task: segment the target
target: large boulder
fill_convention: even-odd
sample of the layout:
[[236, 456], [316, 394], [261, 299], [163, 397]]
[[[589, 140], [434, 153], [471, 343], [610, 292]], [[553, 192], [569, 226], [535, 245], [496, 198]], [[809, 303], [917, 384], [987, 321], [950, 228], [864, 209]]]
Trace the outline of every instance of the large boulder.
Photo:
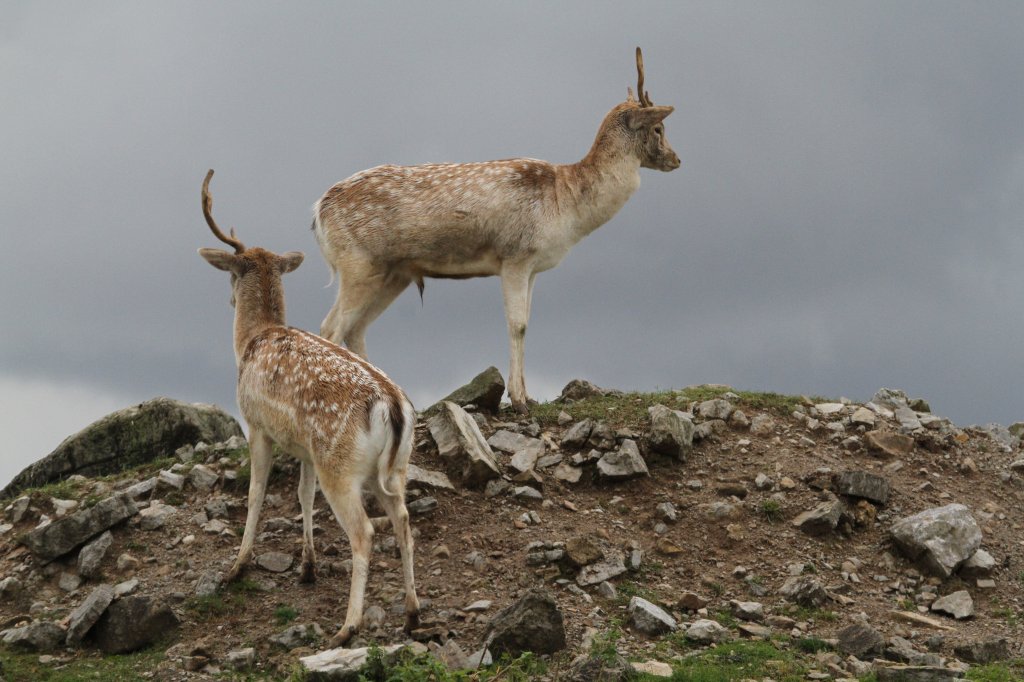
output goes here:
[[682, 460], [691, 451], [694, 432], [694, 425], [690, 416], [680, 411], [673, 410], [661, 404], [652, 406], [648, 410], [651, 422], [651, 427], [647, 437], [648, 445], [651, 451], [667, 455]]
[[488, 647], [496, 658], [505, 653], [515, 657], [527, 651], [539, 654], [550, 654], [565, 648], [566, 640], [563, 617], [551, 593], [542, 588], [535, 588], [530, 590], [519, 600], [495, 615], [490, 625], [491, 635]]
[[93, 476], [112, 474], [156, 459], [173, 455], [178, 448], [198, 442], [219, 442], [243, 435], [238, 421], [215, 405], [186, 403], [167, 398], [156, 398], [141, 404], [111, 413], [64, 440], [53, 452], [20, 472], [0, 493], [0, 499], [12, 497], [26, 488], [39, 486], [66, 478], [74, 474]]
[[487, 481], [500, 476], [500, 472], [491, 449], [472, 417], [456, 404], [445, 400], [437, 413], [426, 422], [432, 437], [437, 445], [440, 456], [447, 462], [448, 473], [461, 480], [463, 484], [469, 487], [483, 487]]
[[131, 498], [122, 493], [105, 499], [90, 508], [80, 510], [45, 526], [36, 528], [25, 535], [21, 540], [41, 561], [48, 562], [72, 550], [115, 525], [136, 514], [139, 510]]
[[113, 602], [92, 629], [96, 643], [103, 652], [109, 654], [119, 654], [138, 650], [151, 644], [178, 626], [180, 621], [168, 604], [147, 596], [127, 596]]
[[910, 559], [921, 563], [924, 568], [942, 578], [948, 577], [974, 554], [980, 546], [982, 538], [981, 530], [967, 507], [961, 504], [951, 504], [941, 507], [929, 509], [902, 519], [893, 524], [890, 532], [898, 548]]
[[476, 376], [467, 384], [457, 389], [441, 400], [423, 411], [425, 415], [436, 414], [441, 408], [442, 403], [446, 401], [455, 403], [461, 407], [472, 404], [483, 410], [493, 413], [498, 411], [500, 402], [505, 390], [505, 382], [499, 370], [493, 366], [488, 368]]

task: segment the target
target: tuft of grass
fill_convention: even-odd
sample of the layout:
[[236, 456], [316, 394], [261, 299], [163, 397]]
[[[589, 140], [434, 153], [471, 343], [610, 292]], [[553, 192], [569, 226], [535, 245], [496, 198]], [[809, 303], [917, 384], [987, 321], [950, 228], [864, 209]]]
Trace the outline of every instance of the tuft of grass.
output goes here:
[[760, 513], [763, 518], [770, 523], [775, 523], [781, 520], [783, 516], [781, 504], [778, 500], [768, 498], [762, 501], [759, 508]]
[[819, 652], [831, 650], [831, 646], [823, 640], [815, 637], [805, 637], [795, 640], [794, 645], [799, 651], [810, 654], [815, 654]]
[[295, 620], [298, 616], [298, 612], [294, 607], [287, 605], [280, 605], [275, 609], [273, 614], [276, 622], [279, 626], [285, 625]]

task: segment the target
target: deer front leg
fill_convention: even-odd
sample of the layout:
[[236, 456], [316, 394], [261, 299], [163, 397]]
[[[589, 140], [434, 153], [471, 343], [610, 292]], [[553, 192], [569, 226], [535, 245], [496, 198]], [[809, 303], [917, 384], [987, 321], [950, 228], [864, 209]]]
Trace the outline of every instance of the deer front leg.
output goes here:
[[250, 482], [248, 496], [248, 507], [246, 523], [239, 553], [232, 567], [225, 576], [225, 582], [231, 582], [237, 579], [252, 556], [255, 534], [266, 491], [266, 487], [272, 463], [272, 440], [258, 429], [251, 429], [250, 438]]
[[528, 267], [517, 265], [503, 268], [501, 276], [505, 310], [509, 338], [510, 358], [510, 367], [508, 381], [508, 393], [514, 409], [521, 414], [526, 414], [528, 398], [525, 385], [524, 372], [524, 351], [525, 337], [530, 311], [530, 301], [534, 276]]

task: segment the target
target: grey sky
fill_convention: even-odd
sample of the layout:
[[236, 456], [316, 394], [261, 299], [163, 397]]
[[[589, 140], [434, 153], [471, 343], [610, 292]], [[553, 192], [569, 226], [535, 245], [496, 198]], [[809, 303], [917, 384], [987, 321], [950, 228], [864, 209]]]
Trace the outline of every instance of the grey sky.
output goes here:
[[[538, 277], [526, 353], [527, 385], [535, 398], [550, 398], [574, 376], [622, 389], [653, 389], [716, 381], [745, 389], [867, 398], [880, 386], [901, 387], [959, 423], [1024, 420], [1024, 272], [1024, 171], [1023, 4], [1016, 2], [818, 2], [610, 3], [585, 1], [552, 3], [46, 3], [6, 2], [0, 23], [0, 221], [4, 258], [0, 274], [0, 432], [4, 437], [0, 485], [67, 435], [110, 410], [161, 395], [235, 408], [228, 280], [196, 256], [196, 247], [217, 245], [202, 221], [198, 192], [206, 168], [214, 168], [215, 213], [221, 226], [235, 226], [246, 244], [307, 252], [307, 263], [285, 279], [290, 323], [315, 331], [336, 294], [309, 229], [312, 203], [334, 182], [371, 165], [532, 157], [571, 163], [584, 155], [604, 114], [635, 84], [633, 46], [643, 45], [651, 98], [676, 107], [666, 130], [684, 165], [670, 175], [644, 170], [642, 186], [617, 217], [578, 245], [558, 268]], [[424, 306], [411, 288], [369, 329], [369, 353], [422, 407], [492, 363], [507, 372], [507, 345], [498, 280], [428, 281]]]

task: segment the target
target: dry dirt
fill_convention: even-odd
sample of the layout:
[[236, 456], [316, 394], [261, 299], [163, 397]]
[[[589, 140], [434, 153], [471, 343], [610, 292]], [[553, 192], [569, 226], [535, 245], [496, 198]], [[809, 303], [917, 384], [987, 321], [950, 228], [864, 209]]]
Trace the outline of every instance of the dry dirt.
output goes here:
[[[602, 483], [588, 469], [580, 483], [566, 484], [541, 471], [544, 501], [523, 501], [466, 489], [413, 491], [409, 497], [431, 495], [439, 501], [435, 512], [415, 517], [417, 583], [426, 622], [446, 631], [469, 653], [480, 646], [489, 618], [526, 588], [543, 584], [552, 589], [564, 615], [569, 646], [555, 670], [574, 656], [588, 626], [603, 632], [623, 622], [628, 595], [639, 593], [666, 606], [684, 621], [695, 616], [673, 607], [687, 589], [708, 597], [711, 618], [733, 599], [763, 602], [768, 612], [789, 613], [806, 623], [805, 635], [828, 639], [862, 612], [885, 635], [911, 636], [921, 650], [928, 635], [944, 634], [943, 655], [951, 656], [954, 643], [1008, 636], [1014, 654], [1019, 657], [1024, 636], [1024, 485], [1019, 476], [1007, 477], [1009, 463], [1023, 454], [1006, 452], [982, 432], [970, 429], [934, 452], [920, 445], [896, 463], [861, 450], [848, 451], [821, 431], [810, 433], [783, 402], [765, 407], [741, 398], [737, 404], [749, 418], [767, 411], [775, 421], [774, 433], [756, 437], [746, 428], [731, 427], [699, 443], [683, 463], [645, 453], [651, 476], [614, 484]], [[285, 517], [295, 521], [292, 529], [263, 533], [255, 552], [278, 551], [296, 556], [292, 570], [281, 575], [250, 567], [248, 589], [223, 597], [223, 612], [206, 613], [192, 595], [200, 572], [227, 569], [237, 550], [238, 537], [205, 534], [192, 518], [211, 497], [186, 487], [180, 497], [161, 495], [179, 508], [163, 529], [143, 532], [133, 520], [114, 529], [115, 541], [104, 563], [104, 582], [117, 583], [133, 574], [116, 569], [115, 558], [127, 552], [140, 560], [138, 594], [175, 595], [182, 626], [172, 641], [181, 655], [201, 641], [217, 662], [230, 650], [255, 645], [261, 669], [287, 672], [302, 651], [274, 651], [266, 638], [286, 628], [274, 616], [294, 609], [294, 623], [318, 622], [329, 636], [342, 622], [348, 590], [347, 541], [318, 493], [316, 538], [319, 580], [313, 585], [299, 584], [296, 571], [301, 549], [296, 465], [279, 456], [269, 491], [280, 498], [265, 508], [262, 518]], [[952, 629], [940, 631], [900, 623], [892, 614], [914, 596], [898, 591], [920, 575], [892, 547], [887, 530], [895, 519], [952, 501], [967, 504], [983, 529], [983, 547], [997, 559], [994, 590], [954, 577], [939, 584], [939, 595], [966, 588], [974, 597], [976, 616], [963, 622], [937, 616]], [[614, 579], [620, 596], [606, 600], [589, 587], [586, 596], [556, 583], [558, 570], [526, 566], [526, 546], [533, 541], [562, 542], [582, 534], [614, 548], [642, 547], [643, 567]], [[817, 488], [823, 466], [834, 472], [861, 469], [884, 475], [893, 486], [892, 498], [869, 526], [811, 538], [792, 525], [792, 518], [820, 502], [827, 493]], [[0, 539], [0, 576], [44, 574], [27, 599], [57, 619], [74, 607], [97, 581], [89, 581], [69, 596], [57, 586], [61, 570], [74, 571], [74, 555], [41, 570], [13, 537], [36, 524], [38, 512]], [[387, 615], [383, 627], [359, 635], [357, 642], [402, 642], [400, 563], [388, 530], [377, 534], [365, 605], [383, 607]], [[792, 564], [801, 564], [846, 598], [815, 612], [796, 612], [777, 594]], [[641, 436], [646, 423], [635, 415], [653, 398], [627, 394], [608, 404], [607, 423]], [[746, 490], [738, 520], [710, 521], [699, 505], [728, 499], [717, 489], [734, 482]], [[534, 409], [552, 448], [564, 431], [553, 418], [561, 408], [577, 418], [595, 409], [586, 402]], [[217, 487], [212, 494], [229, 497], [230, 525], [239, 534], [245, 518], [245, 489]], [[440, 470], [443, 466], [422, 423], [413, 462], [424, 469]], [[643, 657], [657, 642], [626, 631], [618, 645], [622, 651]], [[670, 501], [680, 513], [665, 535], [657, 535], [655, 506]], [[507, 411], [487, 422], [485, 437], [497, 429], [530, 424]], [[839, 566], [850, 558], [860, 560], [859, 582], [844, 581]], [[26, 604], [0, 603], [0, 622], [7, 623], [26, 610]], [[675, 409], [689, 408], [691, 396], [670, 392], [657, 397]], [[764, 514], [764, 502], [774, 494], [781, 500], [781, 519]], [[773, 490], [758, 491], [752, 482], [760, 472], [777, 482]], [[481, 598], [494, 602], [485, 613], [467, 613], [463, 608]], [[540, 524], [526, 526], [518, 520], [529, 509], [539, 513]], [[655, 548], [666, 539], [683, 551], [670, 557]], [[32, 507], [52, 515], [48, 498], [36, 495]], [[205, 673], [176, 670], [176, 678], [200, 679]], [[464, 560], [475, 550], [485, 558], [475, 566]], [[791, 490], [778, 487], [784, 476], [796, 484]], [[962, 467], [968, 456], [977, 465], [975, 473]], [[751, 585], [765, 588], [765, 596], [751, 596]], [[737, 566], [746, 568], [747, 581], [733, 574]], [[565, 566], [560, 576], [571, 580], [576, 573]], [[196, 536], [191, 545], [180, 542], [187, 534]]]

